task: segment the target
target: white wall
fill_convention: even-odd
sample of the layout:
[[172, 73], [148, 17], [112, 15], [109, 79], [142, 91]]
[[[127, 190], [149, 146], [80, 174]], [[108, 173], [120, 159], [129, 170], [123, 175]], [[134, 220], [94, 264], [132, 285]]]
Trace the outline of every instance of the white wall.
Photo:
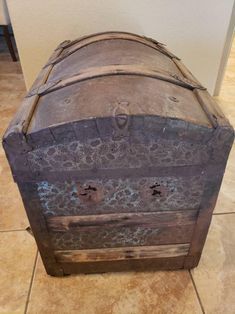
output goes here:
[[103, 0], [7, 0], [8, 5], [19, 52], [26, 83], [29, 87], [57, 44], [66, 39], [73, 39], [85, 34], [109, 30], [123, 30], [137, 33], [152, 37], [167, 44], [169, 50], [179, 56], [201, 82], [213, 93], [216, 81], [233, 5], [233, 0]]

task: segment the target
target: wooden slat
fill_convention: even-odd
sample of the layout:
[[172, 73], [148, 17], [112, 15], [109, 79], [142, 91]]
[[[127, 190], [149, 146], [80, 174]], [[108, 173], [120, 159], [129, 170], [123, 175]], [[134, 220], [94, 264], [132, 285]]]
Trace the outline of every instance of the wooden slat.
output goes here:
[[83, 36], [71, 41], [72, 40], [66, 40], [62, 42], [59, 46], [60, 47], [64, 47], [62, 48], [66, 49], [76, 44], [89, 38], [96, 37], [102, 35], [117, 34], [121, 36], [122, 35], [129, 35], [137, 37], [142, 39], [145, 38], [145, 39], [154, 43], [161, 46], [165, 46], [164, 44], [157, 41], [151, 38], [128, 32], [118, 31], [107, 31], [105, 32], [100, 32], [87, 35]]
[[185, 244], [170, 245], [148, 246], [135, 247], [115, 248], [96, 249], [86, 250], [73, 250], [55, 251], [54, 253], [57, 261], [62, 263], [79, 262], [105, 261], [112, 261], [131, 259], [140, 259], [159, 258], [172, 257], [183, 256], [187, 254], [189, 249], [189, 243]]
[[166, 212], [146, 213], [144, 212], [136, 214], [130, 213], [108, 214], [95, 215], [77, 216], [52, 216], [47, 218], [47, 222], [49, 230], [53, 232], [61, 232], [70, 231], [81, 230], [100, 227], [105, 228], [117, 228], [133, 226], [150, 227], [156, 227], [154, 228], [163, 227], [169, 227], [189, 225], [194, 223], [196, 219], [197, 215], [197, 210], [190, 210], [186, 211], [170, 211]]
[[[211, 174], [207, 174], [207, 178], [205, 184], [204, 192], [202, 198], [198, 216], [191, 241], [189, 250], [188, 255], [185, 259], [184, 268], [191, 268], [197, 266], [205, 243], [212, 217], [213, 210], [214, 210], [218, 195], [220, 187], [222, 182], [225, 166], [226, 166], [227, 158], [226, 158], [223, 163], [217, 164], [215, 167], [212, 162], [212, 164], [208, 166], [206, 172]], [[223, 143], [223, 139], [226, 142], [227, 133], [225, 128], [225, 134], [223, 134], [223, 128], [217, 128], [220, 132], [220, 136], [222, 140], [221, 143]], [[216, 147], [218, 148], [216, 149], [224, 151], [226, 156], [228, 156], [227, 148], [226, 148], [221, 145]], [[229, 149], [230, 150], [233, 142], [233, 138], [230, 138]]]
[[143, 37], [133, 34], [118, 32], [108, 32], [104, 33], [101, 33], [96, 35], [92, 35], [85, 38], [79, 39], [78, 38], [77, 42], [69, 43], [67, 47], [62, 55], [55, 58], [49, 62], [48, 62], [46, 66], [51, 64], [55, 64], [61, 61], [69, 56], [78, 50], [91, 44], [102, 41], [118, 39], [121, 40], [127, 40], [137, 42], [144, 45], [154, 49], [171, 58], [175, 58], [178, 59], [177, 57], [168, 51], [160, 44], [144, 37]]
[[188, 79], [196, 84], [201, 85], [201, 84], [195, 77], [187, 68], [181, 61], [175, 58], [172, 59], [173, 61], [179, 69], [184, 76], [184, 77]]
[[62, 276], [64, 275], [62, 267], [56, 261], [51, 244], [50, 240], [50, 236], [47, 229], [46, 222], [43, 215], [41, 208], [41, 204], [38, 193], [37, 188], [37, 184], [30, 182], [31, 183], [25, 182], [17, 185], [21, 194], [25, 209], [30, 222], [30, 226], [32, 229], [33, 235], [36, 242], [45, 267], [48, 274], [55, 276]]
[[115, 227], [111, 228], [103, 227], [85, 227], [72, 232], [50, 232], [51, 238], [50, 236], [52, 247], [53, 245], [54, 250], [84, 250], [88, 249], [125, 247], [152, 246], [187, 243], [191, 241], [193, 234], [195, 223], [190, 225], [167, 227], [131, 226], [132, 227]]
[[219, 126], [224, 127], [222, 126], [226, 126], [230, 127], [229, 121], [226, 118], [216, 102], [210, 95], [207, 91], [200, 91], [195, 89], [194, 92], [201, 106], [207, 115], [214, 128], [216, 128]]
[[[171, 176], [190, 177], [196, 173], [200, 173], [205, 170], [205, 165], [199, 165], [189, 166], [184, 166], [155, 167], [127, 168], [115, 168], [110, 171], [110, 169], [96, 169], [96, 177], [101, 179], [106, 178], [114, 179], [121, 178], [127, 178], [130, 176], [136, 178], [143, 176], [147, 177], [160, 176], [164, 177]], [[63, 182], [66, 180], [75, 180], [77, 181], [86, 179], [86, 180], [94, 178], [94, 169], [83, 170], [79, 170], [67, 171], [58, 169], [61, 171], [42, 171], [38, 172], [36, 177], [34, 172], [28, 172], [16, 171], [14, 174], [18, 182], [35, 182], [47, 180], [52, 181], [58, 181]], [[58, 177], [58, 173], [61, 175]]]
[[[5, 133], [3, 139], [4, 143], [11, 148], [17, 147], [18, 152], [22, 151], [23, 153], [31, 149], [31, 147], [27, 147], [28, 145], [24, 137], [26, 133], [32, 117], [38, 102], [39, 95], [35, 94], [32, 98], [25, 97], [19, 109], [14, 117], [11, 121]], [[46, 83], [51, 71], [53, 66], [49, 66], [48, 68], [41, 70], [31, 89], [31, 90], [35, 90], [41, 85]], [[51, 58], [57, 57], [62, 51], [62, 49], [58, 49], [52, 54]]]
[[[206, 114], [213, 127], [217, 129], [218, 125], [223, 126], [228, 126], [229, 124], [228, 120], [226, 118], [216, 102], [210, 95], [206, 90], [198, 89], [194, 89], [194, 93], [197, 98], [199, 103]], [[174, 58], [173, 57], [173, 61], [185, 77], [186, 78], [195, 83], [200, 85], [200, 83], [187, 68], [181, 61]]]
[[74, 84], [83, 81], [101, 77], [116, 75], [126, 75], [141, 76], [153, 78], [172, 83], [176, 85], [184, 87], [192, 90], [196, 88], [201, 89], [205, 89], [200, 85], [195, 84], [187, 79], [182, 78], [176, 75], [166, 72], [149, 69], [147, 67], [136, 64], [130, 65], [112, 65], [97, 67], [92, 67], [85, 70], [71, 77], [67, 77], [56, 81], [51, 81], [36, 88], [31, 90], [26, 97], [31, 97], [37, 94], [40, 95], [44, 95], [57, 90]]
[[130, 259], [115, 261], [101, 261], [97, 262], [75, 263], [60, 263], [61, 267], [62, 267], [65, 274], [80, 273], [86, 273], [84, 274], [93, 273], [120, 272], [127, 271], [147, 271], [172, 270], [181, 269], [183, 268], [185, 257], [183, 256], [176, 257], [164, 258], [142, 259]]

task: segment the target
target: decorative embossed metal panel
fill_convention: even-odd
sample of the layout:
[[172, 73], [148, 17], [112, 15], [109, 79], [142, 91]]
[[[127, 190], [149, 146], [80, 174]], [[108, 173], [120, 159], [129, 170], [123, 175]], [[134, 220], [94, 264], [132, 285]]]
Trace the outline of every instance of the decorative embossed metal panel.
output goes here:
[[42, 70], [15, 117], [4, 135], [3, 143], [12, 171], [13, 176], [19, 187], [35, 239], [48, 274], [59, 276], [76, 272], [102, 272], [106, 271], [191, 268], [198, 264], [205, 240], [229, 153], [233, 140], [233, 129], [208, 93], [175, 55], [169, 52], [164, 45], [152, 39], [124, 32], [107, 32], [88, 36], [72, 41], [66, 41], [60, 44]]

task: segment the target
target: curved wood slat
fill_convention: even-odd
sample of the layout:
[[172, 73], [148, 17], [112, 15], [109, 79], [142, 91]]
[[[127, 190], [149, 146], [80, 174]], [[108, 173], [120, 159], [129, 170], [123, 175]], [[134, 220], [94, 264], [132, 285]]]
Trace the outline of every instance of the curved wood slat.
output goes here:
[[[21, 106], [10, 123], [6, 131], [3, 138], [3, 145], [7, 145], [11, 149], [16, 149], [20, 152], [26, 152], [32, 149], [28, 144], [24, 136], [26, 133], [38, 101], [39, 98], [37, 94], [33, 94], [36, 96], [29, 99], [28, 100], [27, 95], [24, 99]], [[45, 85], [47, 81], [53, 66], [49, 66], [49, 67], [40, 71], [37, 78], [32, 86], [32, 90], [38, 89], [40, 86]], [[59, 46], [56, 50], [52, 55], [52, 59], [59, 55], [63, 51]]]
[[176, 85], [184, 87], [193, 90], [194, 88], [205, 89], [200, 85], [196, 84], [187, 79], [171, 74], [167, 72], [162, 72], [146, 68], [147, 67], [136, 65], [108, 65], [110, 66], [94, 67], [90, 68], [74, 76], [60, 80], [56, 81], [52, 81], [37, 88], [30, 91], [27, 97], [30, 97], [36, 94], [40, 95], [44, 95], [57, 90], [73, 84], [87, 80], [106, 76], [119, 75], [124, 75], [143, 76], [161, 80], [172, 83]]
[[88, 36], [77, 41], [77, 43], [69, 44], [68, 45], [66, 49], [72, 46], [74, 46], [69, 50], [68, 50], [63, 53], [58, 57], [52, 60], [48, 63], [45, 66], [45, 67], [51, 64], [55, 64], [61, 61], [75, 52], [80, 49], [91, 44], [102, 41], [109, 40], [113, 40], [117, 39], [133, 41], [145, 45], [158, 51], [162, 53], [171, 58], [173, 58], [180, 59], [165, 49], [162, 44], [160, 44], [144, 37], [139, 36], [134, 34], [113, 32], [108, 33], [106, 32], [107, 33], [102, 33], [95, 35]]
[[172, 60], [176, 65], [179, 70], [180, 70], [184, 77], [185, 77], [193, 82], [195, 82], [195, 84], [199, 84], [200, 86], [200, 83], [195, 77], [186, 67], [181, 61], [174, 58]]
[[119, 31], [108, 31], [104, 32], [100, 32], [87, 35], [85, 35], [74, 40], [66, 40], [61, 43], [56, 49], [56, 50], [62, 47], [65, 49], [66, 49], [80, 42], [89, 38], [92, 38], [100, 35], [109, 34], [129, 35], [137, 37], [142, 39], [145, 38], [145, 39], [154, 43], [161, 46], [165, 46], [165, 44], [159, 42], [151, 38], [144, 36], [143, 36], [129, 32]]

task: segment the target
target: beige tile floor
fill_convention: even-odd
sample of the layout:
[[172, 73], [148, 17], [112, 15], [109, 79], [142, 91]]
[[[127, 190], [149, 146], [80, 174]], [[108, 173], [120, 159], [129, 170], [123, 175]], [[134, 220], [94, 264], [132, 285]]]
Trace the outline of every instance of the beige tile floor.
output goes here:
[[[46, 275], [40, 258], [37, 253], [33, 237], [24, 230], [28, 224], [17, 188], [12, 180], [10, 171], [2, 148], [0, 148], [0, 309], [0, 313], [44, 313], [115, 314], [129, 314], [182, 313], [189, 314], [193, 313], [230, 314], [235, 313], [235, 190], [235, 148], [232, 150], [213, 219], [200, 264], [195, 270], [189, 271], [142, 273], [129, 273], [69, 276], [64, 278], [54, 278]], [[25, 92], [25, 88], [19, 64], [11, 62], [8, 54], [4, 51], [4, 47], [0, 45], [0, 131], [1, 135], [18, 106]], [[234, 43], [223, 86], [218, 102], [235, 127], [235, 43]]]

